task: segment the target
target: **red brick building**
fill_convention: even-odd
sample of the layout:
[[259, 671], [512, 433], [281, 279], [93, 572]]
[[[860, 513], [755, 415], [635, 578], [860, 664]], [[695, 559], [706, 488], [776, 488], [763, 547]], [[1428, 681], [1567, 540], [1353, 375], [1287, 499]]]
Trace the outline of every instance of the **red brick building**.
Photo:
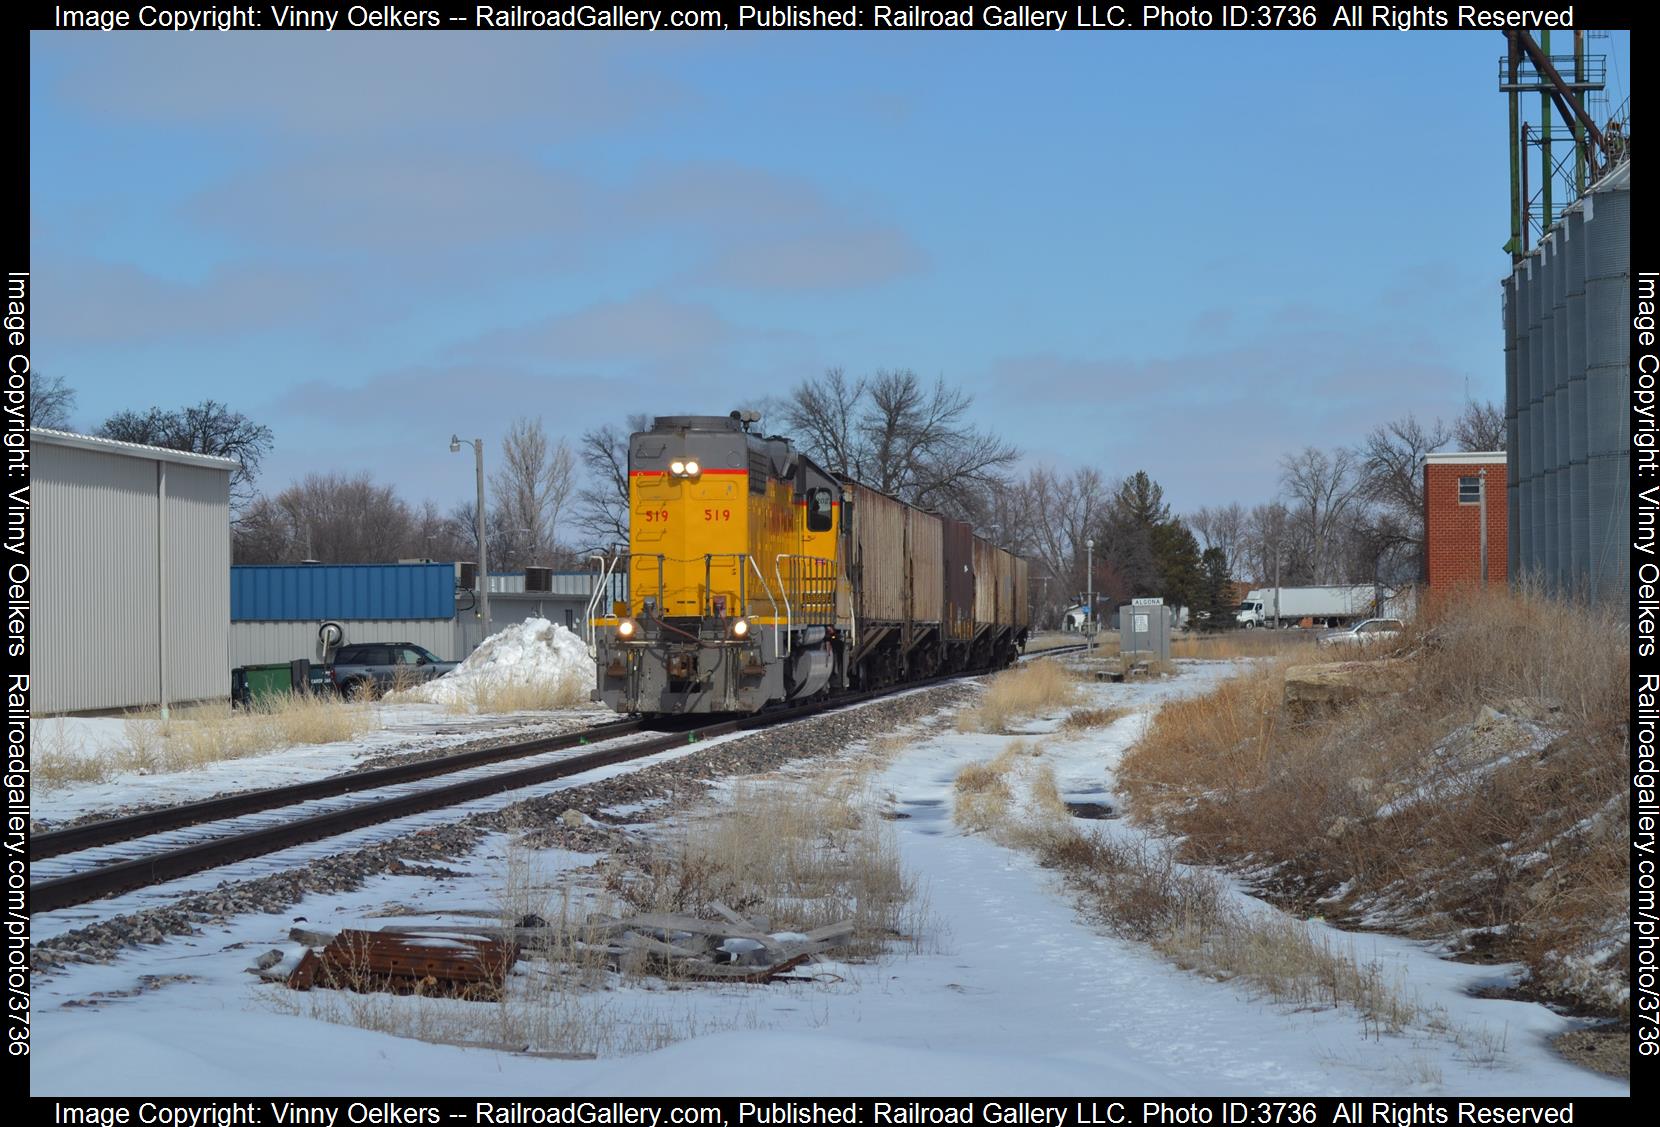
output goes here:
[[1501, 452], [1438, 453], [1426, 455], [1423, 463], [1425, 516], [1425, 582], [1431, 591], [1445, 591], [1461, 585], [1479, 583], [1481, 571], [1481, 499], [1485, 487], [1487, 538], [1487, 583], [1495, 587], [1507, 583], [1507, 507], [1506, 454]]

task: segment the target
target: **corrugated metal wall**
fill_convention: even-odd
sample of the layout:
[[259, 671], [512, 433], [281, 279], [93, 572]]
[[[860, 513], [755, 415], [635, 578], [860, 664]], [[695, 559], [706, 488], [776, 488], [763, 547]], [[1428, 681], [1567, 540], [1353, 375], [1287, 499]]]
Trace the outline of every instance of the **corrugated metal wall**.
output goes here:
[[[407, 641], [423, 646], [444, 660], [463, 660], [482, 640], [482, 626], [473, 614], [466, 611], [453, 619], [431, 620], [377, 620], [335, 619], [344, 627], [347, 643], [396, 642]], [[317, 662], [324, 660], [318, 635], [320, 621], [230, 623], [230, 665], [266, 664], [304, 658]], [[544, 593], [499, 593], [491, 598], [492, 629], [496, 632], [534, 617], [545, 617], [580, 634], [588, 600], [585, 594], [579, 597]]]
[[326, 619], [378, 621], [447, 619], [455, 614], [455, 571], [451, 564], [313, 564], [309, 565], [239, 565], [232, 570], [230, 594], [231, 618], [236, 621], [321, 621]]
[[907, 506], [902, 502], [856, 483], [853, 488], [853, 559], [860, 576], [858, 613], [861, 623], [902, 622], [906, 620], [908, 590], [905, 557], [905, 535]]
[[[235, 622], [230, 624], [230, 666], [284, 662], [304, 657], [317, 663], [324, 660], [318, 634], [320, 621], [292, 621], [288, 622]], [[435, 620], [339, 620], [344, 628], [346, 643], [389, 642], [410, 642], [423, 646], [444, 660], [458, 660], [466, 654], [461, 649], [456, 622], [451, 619]]]
[[164, 463], [167, 501], [165, 532], [167, 623], [167, 658], [170, 668], [168, 692], [172, 701], [229, 697], [229, 595], [231, 558], [227, 472], [202, 467]]
[[[33, 709], [41, 713], [148, 707], [160, 703], [160, 599], [158, 588], [158, 462], [151, 458], [36, 440], [31, 452], [32, 531], [29, 560], [34, 583], [29, 625], [34, 646], [30, 661]], [[228, 586], [229, 552], [228, 471], [167, 462], [167, 506], [168, 695], [171, 701], [228, 696]]]
[[1628, 164], [1604, 177], [1563, 219], [1503, 283], [1504, 307], [1510, 575], [1515, 579], [1540, 581], [1551, 591], [1613, 601], [1628, 598], [1629, 456], [1630, 189]]
[[911, 616], [914, 622], [934, 624], [942, 621], [944, 609], [943, 521], [939, 515], [909, 508], [906, 515], [906, 556], [911, 575]]

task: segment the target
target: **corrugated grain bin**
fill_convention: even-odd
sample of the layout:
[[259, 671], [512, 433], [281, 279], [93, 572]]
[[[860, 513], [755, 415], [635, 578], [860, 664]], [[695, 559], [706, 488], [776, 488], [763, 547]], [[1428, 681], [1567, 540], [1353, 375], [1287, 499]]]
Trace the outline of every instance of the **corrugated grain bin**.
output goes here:
[[975, 535], [973, 543], [975, 585], [975, 621], [976, 628], [997, 622], [998, 591], [998, 550], [989, 542]]
[[908, 509], [907, 556], [911, 577], [911, 618], [918, 623], [932, 624], [942, 621], [944, 604], [943, 521], [938, 515], [915, 509]]
[[1015, 561], [1015, 595], [1014, 599], [1015, 625], [1024, 628], [1030, 626], [1029, 561], [1024, 557], [1016, 556]]
[[864, 486], [853, 484], [853, 563], [859, 595], [856, 611], [863, 624], [905, 621], [907, 598], [906, 531], [908, 505]]
[[944, 633], [949, 639], [966, 640], [973, 638], [975, 617], [974, 540], [971, 526], [964, 522], [947, 519], [942, 521], [942, 533], [945, 579]]

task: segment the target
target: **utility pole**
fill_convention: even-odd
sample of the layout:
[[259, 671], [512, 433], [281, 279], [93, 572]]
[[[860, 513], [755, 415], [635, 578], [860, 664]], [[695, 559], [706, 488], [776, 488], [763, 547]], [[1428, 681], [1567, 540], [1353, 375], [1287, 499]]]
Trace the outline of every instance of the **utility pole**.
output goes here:
[[[485, 492], [483, 458], [483, 440], [479, 438], [468, 441], [475, 450], [477, 494], [475, 515], [478, 547], [478, 605], [482, 628], [482, 639], [490, 635], [489, 578], [485, 527]], [[449, 448], [452, 453], [459, 453], [464, 440], [453, 434]]]
[[1281, 626], [1280, 615], [1280, 548], [1279, 539], [1276, 534], [1274, 564], [1274, 615], [1273, 627], [1278, 630]]
[[1093, 538], [1086, 538], [1086, 626], [1089, 631], [1088, 648], [1092, 652], [1096, 630], [1095, 612], [1093, 598]]

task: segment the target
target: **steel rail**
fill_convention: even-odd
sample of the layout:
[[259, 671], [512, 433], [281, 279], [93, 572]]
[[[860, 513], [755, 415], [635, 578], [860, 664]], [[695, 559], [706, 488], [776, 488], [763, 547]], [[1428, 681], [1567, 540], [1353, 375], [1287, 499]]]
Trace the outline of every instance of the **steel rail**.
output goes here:
[[211, 821], [220, 820], [319, 798], [327, 798], [460, 771], [476, 766], [557, 750], [623, 735], [641, 728], [642, 720], [628, 719], [598, 725], [576, 732], [344, 775], [309, 782], [262, 789], [116, 818], [97, 821], [31, 836], [28, 857], [33, 861]]

